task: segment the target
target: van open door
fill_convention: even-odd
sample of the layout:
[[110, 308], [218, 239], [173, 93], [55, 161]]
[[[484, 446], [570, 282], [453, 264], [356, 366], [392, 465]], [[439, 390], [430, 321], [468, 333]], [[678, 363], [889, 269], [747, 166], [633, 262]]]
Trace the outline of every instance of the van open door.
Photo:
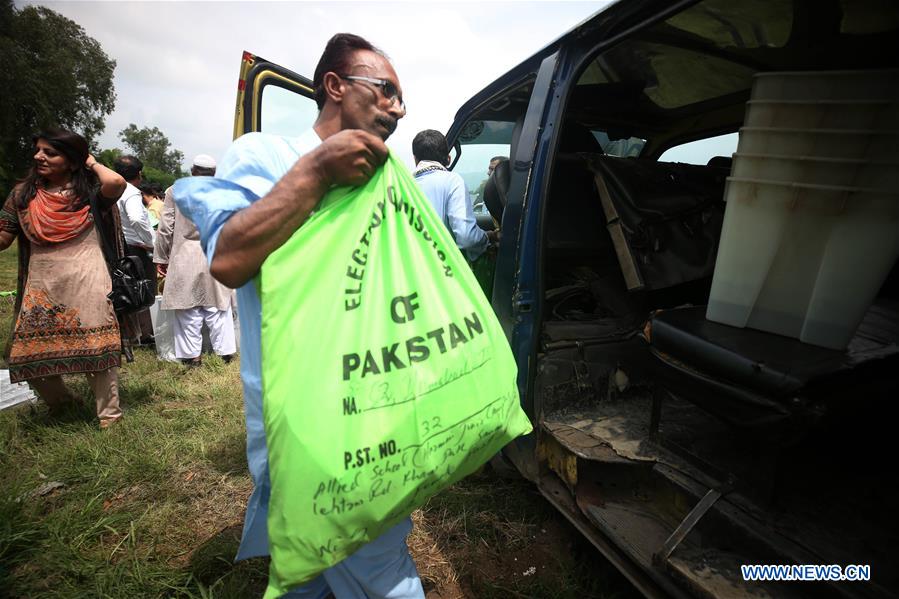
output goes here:
[[312, 82], [305, 77], [244, 50], [241, 61], [233, 135], [235, 139], [248, 132], [262, 132], [286, 136], [298, 136], [312, 126], [318, 113], [313, 94]]

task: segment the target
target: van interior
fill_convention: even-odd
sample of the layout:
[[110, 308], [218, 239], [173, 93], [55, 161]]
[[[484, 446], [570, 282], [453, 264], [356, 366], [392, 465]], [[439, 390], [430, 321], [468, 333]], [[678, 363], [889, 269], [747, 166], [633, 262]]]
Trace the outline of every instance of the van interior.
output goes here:
[[[899, 269], [894, 265], [845, 350], [829, 349], [773, 333], [712, 322], [706, 314], [725, 213], [725, 191], [732, 167], [731, 153], [708, 156], [699, 164], [659, 160], [668, 148], [741, 130], [756, 73], [791, 71], [848, 71], [897, 68], [899, 57], [899, 12], [889, 2], [845, 0], [737, 3], [726, 0], [707, 0], [584, 58], [576, 82], [566, 92], [564, 116], [555, 133], [550, 175], [543, 188], [541, 333], [534, 390], [541, 490], [629, 559], [656, 573], [666, 591], [726, 595], [750, 590], [738, 576], [740, 564], [870, 564], [875, 575], [869, 584], [752, 585], [752, 592], [779, 596], [897, 596], [899, 573], [893, 566], [899, 531], [892, 509], [899, 501], [892, 432], [899, 415]], [[489, 105], [476, 117], [509, 135], [513, 156], [531, 89], [527, 83]], [[509, 181], [508, 164], [496, 168], [484, 190], [486, 206], [500, 223]], [[899, 110], [896, 95], [887, 110]]]

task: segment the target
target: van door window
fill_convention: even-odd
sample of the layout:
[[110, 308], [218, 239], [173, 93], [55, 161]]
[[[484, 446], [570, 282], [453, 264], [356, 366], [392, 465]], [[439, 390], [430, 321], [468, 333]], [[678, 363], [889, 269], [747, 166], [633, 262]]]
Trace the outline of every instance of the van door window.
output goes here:
[[509, 159], [512, 130], [514, 126], [514, 122], [476, 120], [469, 123], [460, 134], [461, 154], [458, 161], [452, 170], [461, 176], [465, 182], [473, 206], [477, 206], [483, 202], [483, 190], [486, 183], [491, 162], [495, 158]]
[[291, 137], [299, 136], [313, 126], [318, 114], [316, 104], [308, 98], [278, 86], [269, 84], [264, 86], [262, 91], [261, 132]]

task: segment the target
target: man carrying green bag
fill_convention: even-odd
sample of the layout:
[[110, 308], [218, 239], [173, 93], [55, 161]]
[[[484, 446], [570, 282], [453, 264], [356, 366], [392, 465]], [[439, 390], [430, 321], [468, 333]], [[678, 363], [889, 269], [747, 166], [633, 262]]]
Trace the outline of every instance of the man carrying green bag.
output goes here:
[[181, 210], [197, 224], [215, 278], [238, 289], [243, 350], [241, 358], [248, 432], [248, 459], [256, 487], [248, 507], [239, 559], [272, 552], [268, 596], [325, 597], [330, 590], [338, 597], [424, 597], [404, 539], [411, 527], [407, 514], [440, 489], [473, 470], [510, 439], [531, 429], [518, 405], [514, 361], [499, 327], [462, 257], [403, 167], [387, 157], [386, 140], [405, 111], [397, 76], [383, 55], [360, 37], [340, 33], [329, 42], [313, 77], [320, 113], [313, 129], [295, 140], [253, 133], [236, 140], [225, 156], [215, 179], [193, 178], [176, 183], [175, 196]]

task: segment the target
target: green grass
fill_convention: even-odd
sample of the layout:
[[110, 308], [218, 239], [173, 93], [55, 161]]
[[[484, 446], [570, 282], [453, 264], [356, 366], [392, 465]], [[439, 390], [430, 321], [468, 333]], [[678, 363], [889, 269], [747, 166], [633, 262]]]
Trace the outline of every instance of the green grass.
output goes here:
[[[17, 243], [13, 243], [7, 250], [0, 252], [0, 291], [14, 291], [16, 288], [18, 261]], [[15, 297], [11, 296], [2, 296], [0, 300], [0, 366], [6, 365], [1, 357], [11, 330]]]
[[[149, 350], [137, 350], [135, 362], [122, 367], [120, 391], [126, 416], [122, 423], [105, 431], [98, 430], [84, 377], [70, 377], [67, 383], [84, 404], [58, 420], [51, 420], [42, 405], [0, 412], [0, 590], [15, 598], [122, 597], [260, 597], [266, 584], [268, 563], [264, 558], [233, 564], [251, 483], [246, 469], [244, 432], [238, 366], [207, 356], [203, 368], [187, 370], [176, 364], [159, 362]], [[498, 479], [488, 468], [443, 492], [412, 516], [416, 525], [409, 543], [426, 588], [442, 597], [617, 597], [628, 591], [598, 554], [525, 482]], [[49, 483], [62, 483], [44, 495], [36, 492]]]
[[[234, 598], [260, 597], [266, 585], [268, 560], [256, 559], [234, 564], [246, 502], [252, 489], [245, 458], [245, 434], [238, 364], [206, 356], [203, 368], [187, 370], [176, 364], [157, 361], [153, 352], [140, 349], [120, 371], [120, 397], [126, 416], [122, 423], [106, 431], [98, 430], [88, 386], [83, 377], [68, 377], [67, 382], [84, 404], [58, 420], [50, 420], [42, 404], [0, 412], [0, 596], [14, 598]], [[544, 598], [620, 597], [634, 594], [627, 584], [528, 483], [498, 479], [488, 468], [441, 493], [413, 515], [415, 526], [408, 542], [428, 594], [439, 599], [520, 597]], [[0, 290], [15, 288], [16, 257], [14, 248], [0, 253]], [[5, 344], [12, 313], [12, 298], [0, 298], [0, 345]], [[50, 483], [62, 483], [44, 494], [35, 493]]]
[[[179, 365], [158, 362], [150, 351], [138, 350], [135, 363], [124, 366], [120, 389], [126, 417], [122, 424], [107, 431], [98, 430], [84, 377], [72, 377], [68, 383], [85, 404], [56, 422], [49, 420], [42, 406], [0, 413], [0, 582], [0, 588], [13, 597], [183, 597], [256, 595], [264, 588], [266, 565], [261, 559], [236, 566], [230, 564], [237, 546], [243, 509], [252, 485], [246, 472], [238, 364], [226, 365], [216, 358], [207, 358], [205, 368], [187, 371]], [[64, 485], [42, 496], [33, 492], [50, 481]]]
[[13, 291], [16, 287], [17, 272], [18, 264], [17, 260], [18, 254], [18, 250], [17, 243], [14, 242], [10, 247], [0, 253], [0, 291]]

